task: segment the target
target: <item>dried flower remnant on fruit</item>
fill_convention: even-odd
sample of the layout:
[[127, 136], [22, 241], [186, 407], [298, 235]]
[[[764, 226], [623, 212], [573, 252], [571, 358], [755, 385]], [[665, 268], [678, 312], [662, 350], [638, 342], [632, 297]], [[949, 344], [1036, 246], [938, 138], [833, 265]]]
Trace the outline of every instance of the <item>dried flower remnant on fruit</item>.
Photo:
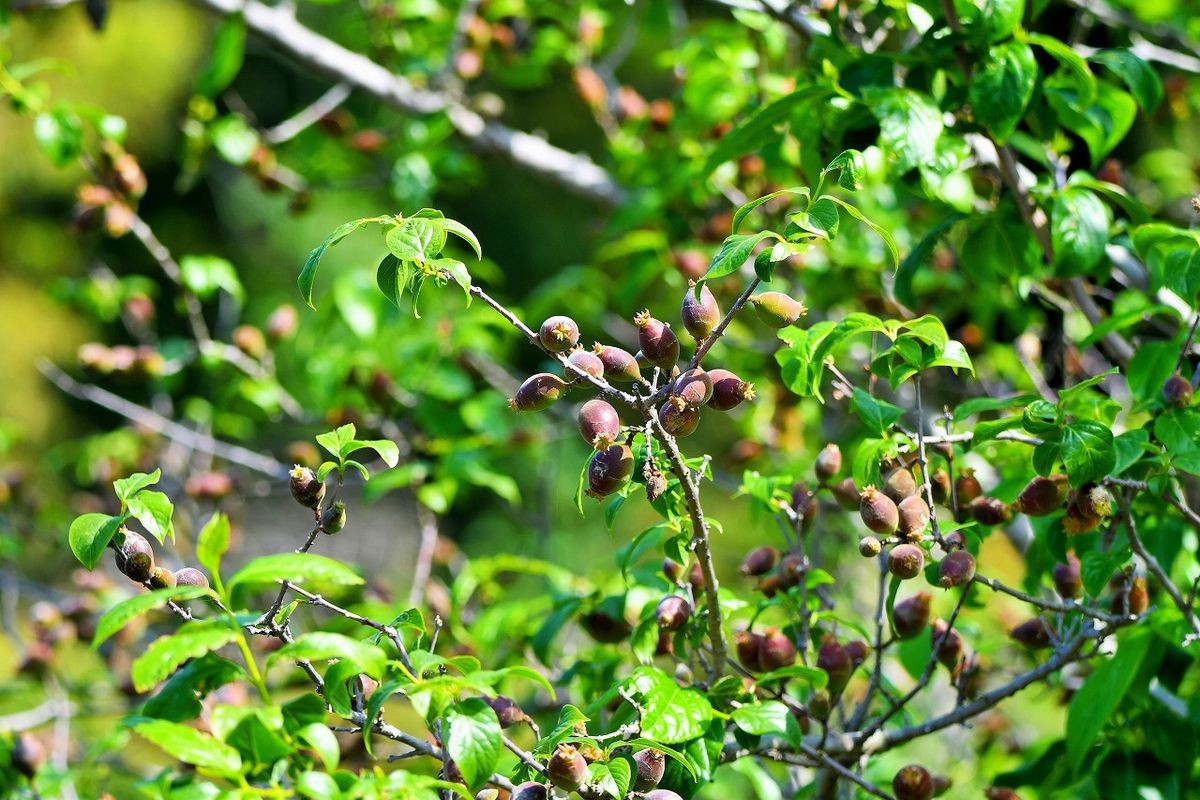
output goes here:
[[868, 486], [860, 493], [860, 516], [864, 524], [873, 532], [888, 535], [895, 533], [899, 524], [899, 514], [897, 506], [893, 500], [872, 486]]
[[176, 584], [176, 579], [172, 572], [161, 566], [155, 566], [147, 582], [152, 589], [161, 589], [174, 587]]
[[694, 368], [681, 373], [672, 384], [672, 401], [680, 401], [687, 406], [699, 406], [708, 402], [712, 397], [714, 388], [711, 376], [701, 368]]
[[765, 545], [752, 549], [746, 556], [740, 568], [742, 574], [748, 576], [762, 576], [771, 570], [775, 565], [778, 559], [779, 553], [773, 546]]
[[681, 320], [686, 331], [698, 342], [704, 341], [715, 329], [721, 320], [720, 307], [706, 283], [702, 286], [697, 297], [695, 280], [688, 280], [688, 289], [681, 304]]
[[311, 469], [296, 464], [290, 472], [290, 488], [293, 498], [302, 506], [312, 509], [317, 509], [324, 497], [326, 489], [323, 481], [318, 480], [317, 476]]
[[636, 768], [636, 774], [634, 780], [634, 790], [640, 792], [647, 792], [654, 789], [661, 782], [665, 769], [665, 756], [663, 752], [652, 748], [648, 748], [637, 753], [633, 756]]
[[644, 356], [654, 365], [664, 370], [670, 371], [679, 359], [680, 347], [678, 340], [669, 325], [651, 316], [647, 309], [634, 316], [634, 323], [638, 330], [639, 345]]
[[921, 573], [924, 567], [924, 551], [916, 545], [908, 543], [901, 543], [892, 547], [888, 554], [887, 561], [889, 572], [896, 577], [905, 580], [914, 578]]
[[632, 354], [618, 347], [596, 343], [592, 350], [602, 363], [606, 380], [616, 382], [638, 382], [643, 380], [637, 360]]
[[921, 592], [895, 604], [893, 611], [893, 625], [897, 638], [904, 640], [915, 638], [925, 629], [929, 622], [930, 612], [931, 595], [925, 592]]
[[550, 373], [538, 373], [527, 378], [518, 389], [514, 397], [509, 400], [509, 407], [516, 411], [527, 412], [544, 410], [561, 398], [569, 385], [557, 376]]
[[859, 543], [859, 551], [862, 556], [866, 558], [872, 558], [878, 556], [882, 551], [882, 544], [878, 538], [871, 536], [864, 536]]
[[1112, 513], [1112, 499], [1107, 490], [1100, 486], [1089, 484], [1072, 493], [1068, 503], [1067, 510], [1063, 520], [1063, 530], [1069, 535], [1076, 535], [1090, 532], [1099, 528]]
[[700, 413], [698, 409], [692, 406], [681, 407], [669, 400], [661, 405], [658, 410], [658, 419], [664, 430], [673, 437], [685, 437], [691, 435], [698, 428]]
[[620, 418], [614, 407], [602, 399], [591, 399], [581, 407], [577, 418], [578, 428], [584, 441], [596, 449], [606, 449], [614, 443], [619, 435], [621, 426]]
[[974, 578], [976, 567], [975, 558], [968, 550], [962, 549], [950, 553], [943, 558], [939, 565], [939, 585], [943, 588], [952, 588], [966, 585]]
[[782, 292], [768, 291], [751, 297], [750, 300], [759, 319], [768, 326], [779, 329], [793, 325], [802, 316], [806, 314], [807, 310], [802, 302], [797, 301]]
[[728, 411], [734, 409], [743, 402], [753, 400], [755, 396], [752, 384], [744, 382], [735, 374], [728, 370], [719, 368], [708, 371], [708, 375], [712, 383], [713, 389], [712, 394], [707, 403], [708, 407], [721, 411]]
[[548, 317], [539, 328], [538, 338], [543, 348], [552, 353], [560, 353], [568, 351], [578, 343], [579, 337], [579, 329], [575, 321], [569, 317], [561, 315]]

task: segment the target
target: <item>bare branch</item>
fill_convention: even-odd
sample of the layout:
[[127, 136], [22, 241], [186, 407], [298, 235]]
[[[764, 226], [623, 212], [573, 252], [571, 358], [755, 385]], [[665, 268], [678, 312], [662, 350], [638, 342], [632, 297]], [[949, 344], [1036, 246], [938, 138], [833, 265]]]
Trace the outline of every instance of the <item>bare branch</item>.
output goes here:
[[293, 116], [265, 132], [262, 138], [269, 144], [278, 145], [291, 140], [338, 108], [352, 94], [352, 87], [347, 82], [339, 82], [330, 88], [309, 105]]

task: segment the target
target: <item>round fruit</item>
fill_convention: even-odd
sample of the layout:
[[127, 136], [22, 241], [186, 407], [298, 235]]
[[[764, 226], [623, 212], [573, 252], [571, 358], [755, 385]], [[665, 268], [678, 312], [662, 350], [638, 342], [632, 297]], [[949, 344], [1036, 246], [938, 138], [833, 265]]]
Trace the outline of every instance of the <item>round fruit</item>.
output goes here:
[[651, 748], [637, 752], [633, 757], [636, 765], [636, 775], [634, 781], [634, 790], [640, 792], [647, 792], [657, 787], [663, 776], [665, 769], [665, 757], [664, 752]]
[[701, 287], [697, 298], [696, 282], [689, 279], [688, 288], [681, 305], [681, 318], [684, 327], [697, 342], [701, 342], [709, 336], [721, 321], [721, 312], [719, 306], [707, 284]]
[[841, 481], [830, 486], [830, 490], [839, 506], [846, 511], [855, 511], [859, 509], [861, 501], [860, 494], [852, 478], [848, 477]]
[[910, 539], [918, 539], [930, 523], [931, 511], [926, 501], [917, 495], [910, 495], [900, 501], [897, 507], [898, 515], [898, 530], [901, 535]]
[[296, 501], [307, 508], [314, 509], [319, 507], [325, 494], [325, 486], [323, 481], [318, 480], [314, 472], [308, 468], [296, 464], [290, 472], [290, 488], [292, 495]]
[[842, 454], [837, 444], [829, 443], [819, 452], [814, 462], [814, 471], [819, 482], [823, 485], [840, 471], [842, 466]]
[[672, 385], [672, 396], [681, 400], [688, 406], [697, 406], [705, 404], [712, 398], [714, 389], [712, 379], [707, 372], [699, 368], [695, 368], [682, 372]]
[[905, 467], [897, 467], [886, 474], [881, 491], [898, 504], [906, 498], [918, 495], [918, 488], [912, 471]]
[[965, 585], [973, 579], [976, 569], [975, 559], [969, 551], [962, 549], [950, 553], [943, 558], [939, 565], [939, 585], [943, 588], [951, 588]]
[[495, 697], [484, 697], [485, 701], [495, 713], [502, 728], [508, 728], [529, 720], [529, 718], [515, 701], [505, 696], [499, 695]]
[[865, 525], [874, 532], [886, 535], [890, 535], [896, 531], [899, 523], [899, 515], [897, 507], [894, 501], [886, 495], [878, 491], [872, 486], [868, 486], [861, 492], [859, 509], [861, 518]]
[[561, 398], [568, 386], [566, 382], [557, 376], [550, 373], [538, 373], [526, 379], [518, 389], [514, 397], [509, 400], [509, 407], [516, 411], [540, 411], [545, 409]]
[[173, 588], [176, 584], [176, 580], [174, 574], [165, 568], [160, 566], [155, 566], [148, 580], [149, 585], [153, 589]]
[[1046, 516], [1060, 509], [1066, 501], [1068, 490], [1067, 475], [1052, 475], [1048, 477], [1035, 476], [1022, 490], [1013, 505], [1014, 509], [1029, 516]]
[[132, 580], [140, 583], [148, 581], [154, 570], [153, 550], [146, 538], [135, 532], [123, 529], [124, 539], [117, 549], [117, 565], [119, 570]]
[[1072, 553], [1067, 553], [1067, 562], [1054, 564], [1051, 575], [1057, 593], [1064, 599], [1074, 599], [1079, 597], [1082, 593], [1081, 564], [1078, 558]]
[[1011, 509], [1007, 504], [997, 498], [989, 496], [979, 496], [970, 502], [969, 509], [972, 517], [981, 525], [993, 526], [1005, 524], [1011, 519]]
[[958, 632], [951, 628], [944, 620], [936, 619], [933, 623], [931, 629], [932, 642], [938, 647], [936, 652], [938, 661], [949, 669], [954, 670], [963, 654], [963, 644]]
[[760, 652], [759, 657], [762, 671], [771, 672], [794, 664], [796, 657], [795, 647], [791, 639], [777, 628], [768, 628], [759, 641]]
[[761, 658], [761, 647], [763, 639], [762, 635], [749, 631], [741, 631], [736, 634], [735, 644], [738, 660], [745, 669], [751, 672], [760, 672], [763, 668]]
[[347, 521], [347, 513], [345, 503], [339, 500], [334, 503], [325, 509], [321, 516], [321, 530], [328, 535], [333, 535], [339, 532], [344, 528]]
[[934, 789], [932, 777], [926, 769], [918, 765], [909, 765], [900, 769], [896, 774], [892, 783], [892, 787], [896, 800], [929, 800], [933, 797]]
[[707, 373], [712, 383], [713, 392], [706, 404], [711, 408], [722, 411], [732, 410], [744, 401], [754, 400], [755, 394], [752, 385], [741, 380], [738, 376], [726, 369], [713, 369]]
[[911, 579], [920, 574], [924, 567], [924, 551], [916, 545], [907, 543], [902, 543], [892, 547], [888, 555], [888, 568], [892, 575], [903, 580]]
[[606, 496], [616, 491], [628, 480], [633, 470], [633, 455], [631, 450], [626, 444], [614, 444], [603, 450], [597, 451], [590, 460], [588, 470], [589, 495], [598, 498]]
[[679, 794], [671, 790], [659, 789], [655, 789], [644, 794], [642, 800], [684, 800]]
[[850, 656], [842, 645], [833, 636], [826, 636], [823, 640], [817, 655], [816, 666], [828, 673], [828, 690], [833, 694], [837, 694], [844, 688], [852, 673], [853, 667]]
[[893, 624], [896, 637], [902, 640], [912, 639], [921, 634], [928, 624], [930, 613], [930, 604], [931, 596], [927, 593], [921, 592], [915, 595], [895, 604], [893, 610]]
[[802, 316], [808, 312], [805, 306], [800, 302], [781, 292], [769, 291], [749, 298], [760, 320], [769, 326], [775, 328], [782, 328], [792, 325]]
[[555, 786], [568, 792], [574, 791], [582, 786], [588, 775], [588, 767], [584, 758], [572, 744], [560, 744], [553, 753], [547, 765], [547, 775], [549, 779]]
[[1013, 628], [1009, 633], [1010, 638], [1030, 650], [1038, 650], [1047, 648], [1051, 646], [1050, 630], [1044, 620], [1039, 617], [1035, 617]]
[[668, 631], [677, 631], [688, 621], [692, 613], [692, 606], [686, 598], [676, 595], [668, 595], [661, 599], [656, 608], [656, 617], [659, 628]]
[[664, 430], [669, 434], [676, 437], [686, 437], [693, 433], [698, 426], [700, 414], [698, 409], [692, 406], [686, 406], [682, 408], [669, 400], [658, 409], [658, 419]]
[[939, 468], [930, 475], [930, 486], [933, 499], [936, 504], [945, 505], [949, 500], [951, 496], [951, 484], [949, 476], [945, 469]]
[[551, 794], [549, 789], [546, 785], [533, 781], [528, 781], [516, 786], [512, 792], [510, 800], [550, 800]]
[[575, 347], [567, 357], [568, 363], [597, 379], [603, 378], [605, 374], [604, 364], [597, 354]]
[[615, 616], [602, 610], [593, 610], [583, 616], [582, 621], [583, 626], [587, 632], [595, 641], [606, 644], [615, 644], [625, 641], [632, 631], [631, 625], [622, 617]]
[[982, 494], [982, 487], [971, 468], [964, 468], [955, 482], [955, 493], [958, 506], [965, 507]]
[[872, 558], [879, 555], [882, 550], [882, 543], [875, 537], [871, 536], [867, 536], [860, 539], [859, 546], [860, 555], [867, 558]]
[[197, 569], [189, 567], [186, 567], [179, 570], [174, 573], [175, 581], [177, 586], [197, 586], [208, 589], [210, 583], [204, 573]]
[[640, 368], [637, 361], [633, 355], [618, 347], [596, 343], [592, 350], [602, 363], [604, 374], [607, 380], [614, 382], [637, 382], [642, 380]]
[[582, 406], [578, 414], [578, 427], [581, 435], [586, 443], [597, 449], [606, 449], [613, 444], [619, 435], [621, 422], [618, 414], [614, 407], [602, 399], [592, 399]]
[[639, 344], [644, 355], [650, 362], [664, 370], [669, 370], [674, 367], [679, 358], [680, 346], [678, 340], [669, 325], [651, 316], [647, 309], [634, 316], [634, 323], [638, 329]]
[[1179, 408], [1187, 407], [1191, 404], [1193, 396], [1193, 388], [1190, 381], [1177, 372], [1170, 377], [1165, 383], [1162, 390], [1163, 398], [1167, 405]]
[[579, 330], [577, 325], [571, 318], [560, 315], [550, 317], [543, 322], [539, 330], [538, 338], [543, 348], [552, 353], [559, 353], [568, 351], [577, 344], [579, 337]]
[[761, 576], [770, 571], [775, 565], [778, 559], [779, 553], [773, 546], [765, 545], [751, 550], [746, 556], [740, 568], [742, 574], [748, 576]]
[[853, 666], [856, 667], [862, 664], [870, 654], [871, 650], [870, 646], [863, 640], [852, 640], [844, 645], [844, 649], [848, 655]]

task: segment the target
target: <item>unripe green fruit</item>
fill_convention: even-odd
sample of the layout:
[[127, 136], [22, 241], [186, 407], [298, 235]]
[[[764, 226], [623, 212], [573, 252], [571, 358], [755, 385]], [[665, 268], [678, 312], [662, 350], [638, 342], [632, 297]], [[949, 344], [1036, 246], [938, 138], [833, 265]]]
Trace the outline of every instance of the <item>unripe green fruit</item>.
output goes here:
[[654, 789], [661, 782], [665, 769], [665, 757], [664, 752], [651, 748], [637, 752], [633, 757], [636, 767], [636, 774], [634, 780], [634, 790], [640, 792], [647, 792]]
[[988, 496], [980, 496], [971, 501], [969, 508], [972, 518], [981, 525], [994, 526], [1007, 523], [1011, 518], [1011, 510], [1009, 506], [997, 498]]
[[850, 659], [852, 665], [856, 668], [864, 662], [870, 654], [871, 648], [864, 640], [853, 640], [844, 645], [845, 650]]
[[128, 578], [139, 583], [144, 583], [149, 580], [154, 571], [154, 552], [145, 536], [123, 527], [120, 531], [125, 537], [117, 547], [117, 568]]
[[713, 394], [713, 383], [709, 373], [699, 368], [694, 368], [681, 373], [672, 385], [672, 397], [681, 400], [688, 406], [699, 406], [708, 402]]
[[588, 470], [589, 495], [596, 498], [604, 497], [618, 490], [629, 478], [633, 471], [634, 461], [631, 449], [626, 444], [614, 444], [607, 448], [596, 452], [590, 460]]
[[656, 609], [656, 616], [658, 628], [669, 631], [677, 631], [690, 619], [692, 612], [692, 606], [686, 598], [676, 595], [667, 595], [658, 602]]
[[319, 507], [326, 491], [323, 481], [318, 480], [316, 475], [311, 469], [296, 464], [290, 472], [290, 488], [293, 498], [301, 505], [314, 510]]
[[728, 370], [718, 368], [707, 372], [713, 387], [712, 394], [706, 404], [711, 408], [722, 411], [729, 411], [746, 401], [754, 400], [755, 394], [752, 385], [743, 381], [735, 374]]
[[485, 697], [484, 700], [495, 713], [502, 728], [508, 728], [529, 720], [529, 718], [515, 701], [505, 696], [499, 695], [495, 697]]
[[931, 596], [924, 591], [895, 604], [893, 610], [893, 626], [897, 638], [904, 640], [912, 639], [921, 634], [928, 624], [930, 613], [930, 604]]
[[888, 568], [892, 575], [903, 580], [911, 579], [920, 574], [924, 567], [924, 551], [916, 545], [907, 543], [901, 543], [892, 547], [887, 558]]
[[509, 406], [514, 410], [523, 412], [544, 410], [561, 398], [568, 386], [566, 382], [557, 376], [550, 373], [538, 373], [526, 379], [518, 389], [514, 397], [510, 399]]
[[919, 493], [915, 478], [911, 470], [905, 467], [896, 467], [886, 474], [882, 487], [883, 493], [898, 504], [908, 497], [915, 496]]
[[759, 660], [763, 671], [770, 672], [795, 664], [796, 656], [795, 647], [791, 639], [777, 628], [768, 628], [759, 640], [760, 653]]
[[948, 623], [940, 619], [935, 619], [931, 628], [932, 643], [937, 647], [936, 654], [938, 661], [949, 669], [954, 670], [963, 654], [963, 644], [958, 632], [949, 627]]
[[778, 550], [768, 545], [764, 545], [751, 550], [746, 556], [740, 568], [742, 574], [748, 576], [761, 576], [767, 573], [775, 566], [779, 555]]
[[939, 468], [930, 475], [930, 487], [934, 503], [941, 505], [947, 504], [951, 496], [951, 484], [949, 476], [945, 469]]
[[658, 410], [658, 419], [664, 430], [669, 434], [676, 437], [685, 437], [691, 435], [698, 426], [700, 415], [699, 410], [693, 406], [686, 406], [682, 408], [669, 400], [661, 405]]
[[642, 380], [640, 368], [634, 356], [625, 350], [613, 346], [596, 343], [592, 350], [602, 363], [605, 377], [609, 382], [637, 382]]
[[831, 694], [838, 694], [848, 682], [853, 670], [853, 665], [849, 655], [844, 647], [833, 636], [825, 636], [817, 653], [816, 666], [828, 673], [828, 682], [827, 687]]
[[586, 761], [574, 746], [567, 744], [560, 744], [553, 753], [547, 765], [547, 775], [550, 781], [557, 787], [565, 791], [574, 791], [582, 786], [587, 777], [588, 769]]
[[577, 347], [571, 351], [567, 358], [567, 362], [595, 378], [599, 379], [604, 378], [605, 373], [604, 364], [598, 355], [592, 352], [587, 351]]
[[174, 574], [165, 568], [160, 566], [155, 566], [148, 580], [149, 585], [153, 589], [173, 588], [176, 584], [176, 580]]
[[1168, 406], [1179, 408], [1187, 407], [1191, 404], [1193, 396], [1193, 389], [1190, 381], [1177, 372], [1170, 377], [1165, 383], [1162, 390], [1164, 400]]
[[549, 317], [543, 322], [539, 330], [538, 338], [543, 348], [552, 353], [566, 352], [576, 345], [579, 339], [579, 330], [577, 324], [570, 317], [559, 315]]
[[688, 289], [682, 302], [681, 315], [683, 326], [696, 341], [700, 342], [707, 338], [721, 321], [721, 312], [719, 306], [707, 284], [702, 286], [697, 297], [695, 281], [689, 280]]
[[917, 495], [911, 495], [900, 501], [897, 507], [898, 515], [898, 530], [901, 535], [911, 540], [919, 538], [929, 524], [931, 517], [931, 512], [926, 501]]
[[620, 433], [621, 423], [619, 415], [613, 406], [601, 399], [592, 399], [581, 407], [577, 417], [579, 431], [585, 442], [597, 449], [606, 449], [614, 443]]
[[772, 291], [768, 291], [749, 298], [760, 320], [765, 324], [774, 328], [782, 328], [792, 325], [802, 316], [808, 312], [805, 306], [784, 293]]
[[894, 501], [886, 495], [878, 491], [872, 486], [868, 486], [861, 492], [859, 509], [861, 519], [868, 528], [874, 532], [886, 535], [891, 535], [896, 531], [899, 523], [899, 515], [897, 507]]
[[209, 588], [209, 582], [204, 573], [197, 569], [189, 567], [185, 567], [175, 572], [174, 577], [177, 586], [198, 586], [204, 588]]
[[1044, 620], [1039, 617], [1035, 617], [1013, 628], [1009, 633], [1010, 638], [1016, 642], [1031, 650], [1045, 649], [1051, 646], [1050, 630]]
[[965, 507], [982, 494], [982, 487], [971, 468], [964, 468], [955, 481], [955, 494], [959, 508]]
[[550, 800], [551, 795], [550, 791], [546, 785], [532, 781], [527, 781], [515, 787], [512, 793], [510, 800]]
[[839, 506], [845, 511], [855, 511], [859, 509], [861, 501], [860, 493], [855, 485], [853, 478], [847, 477], [841, 481], [830, 486], [830, 490]]
[[1065, 599], [1077, 599], [1082, 593], [1081, 565], [1078, 558], [1072, 553], [1068, 553], [1066, 563], [1056, 563], [1052, 570], [1052, 580], [1059, 596]]
[[867, 536], [860, 539], [859, 546], [860, 555], [867, 558], [877, 557], [882, 550], [882, 543], [875, 537], [871, 536]]
[[347, 513], [345, 504], [341, 501], [336, 501], [331, 505], [325, 509], [321, 516], [321, 530], [328, 535], [333, 535], [339, 532], [344, 528], [347, 521]]
[[678, 340], [669, 325], [651, 316], [647, 309], [635, 316], [634, 323], [638, 329], [639, 345], [644, 356], [653, 364], [664, 370], [672, 370], [679, 358], [680, 346]]
[[1022, 490], [1013, 505], [1014, 509], [1029, 516], [1046, 516], [1060, 509], [1066, 501], [1068, 490], [1067, 475], [1052, 475], [1048, 477], [1035, 476]]
[[819, 482], [823, 485], [840, 471], [842, 466], [842, 454], [837, 444], [829, 442], [818, 454], [814, 463], [814, 471]]
[[761, 658], [761, 646], [763, 638], [760, 634], [749, 631], [739, 631], [735, 638], [735, 646], [739, 661], [744, 668], [751, 672], [761, 672], [763, 668]]
[[976, 569], [975, 559], [969, 551], [962, 549], [950, 553], [943, 558], [939, 565], [939, 585], [943, 588], [951, 588], [965, 585], [973, 579]]
[[934, 789], [932, 777], [926, 769], [918, 765], [909, 765], [900, 769], [896, 774], [892, 783], [892, 787], [896, 800], [929, 800], [933, 797]]

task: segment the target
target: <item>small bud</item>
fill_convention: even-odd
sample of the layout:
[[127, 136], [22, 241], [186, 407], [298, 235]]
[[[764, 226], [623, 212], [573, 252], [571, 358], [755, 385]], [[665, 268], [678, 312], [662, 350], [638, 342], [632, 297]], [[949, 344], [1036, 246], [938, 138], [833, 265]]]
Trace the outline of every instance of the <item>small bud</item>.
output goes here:
[[829, 676], [827, 685], [830, 693], [836, 695], [843, 689], [848, 682], [853, 670], [851, 659], [845, 648], [833, 636], [826, 636], [823, 640], [817, 655], [816, 666], [826, 672]]
[[683, 326], [698, 343], [706, 339], [721, 322], [721, 310], [707, 283], [702, 286], [697, 297], [696, 282], [689, 279], [687, 291], [682, 302], [681, 315]]
[[919, 496], [914, 494], [903, 498], [897, 506], [898, 516], [898, 531], [902, 536], [911, 541], [918, 540], [930, 522], [931, 512], [927, 502]]
[[1068, 491], [1068, 484], [1066, 475], [1052, 475], [1048, 477], [1036, 476], [1021, 491], [1013, 505], [1014, 509], [1029, 516], [1046, 516], [1053, 513], [1062, 507], [1066, 500]]
[[232, 336], [233, 344], [246, 355], [255, 360], [261, 360], [267, 351], [267, 343], [262, 331], [251, 325], [241, 325], [234, 330]]
[[808, 312], [805, 306], [800, 302], [781, 292], [769, 291], [749, 298], [760, 320], [768, 326], [779, 329], [792, 325], [802, 316]]
[[937, 648], [936, 654], [939, 662], [949, 669], [954, 670], [963, 654], [963, 644], [960, 635], [943, 620], [935, 619], [931, 627], [932, 642]]
[[745, 401], [753, 400], [755, 395], [752, 385], [741, 380], [738, 376], [726, 369], [713, 369], [707, 373], [713, 385], [712, 395], [707, 402], [708, 407], [725, 412], [731, 410]]
[[665, 756], [663, 752], [652, 748], [648, 748], [637, 753], [633, 756], [636, 767], [636, 775], [634, 781], [634, 790], [640, 792], [647, 792], [657, 787], [663, 776], [665, 769]]
[[914, 578], [923, 571], [925, 560], [923, 550], [915, 544], [901, 543], [892, 547], [888, 554], [887, 560], [889, 572], [896, 577], [905, 580]]
[[578, 343], [579, 337], [579, 329], [574, 320], [567, 316], [557, 315], [550, 317], [543, 322], [539, 330], [538, 338], [543, 348], [552, 353], [560, 353], [568, 351]]
[[174, 572], [175, 582], [177, 586], [196, 586], [204, 588], [209, 588], [209, 582], [205, 574], [196, 568], [186, 567]]
[[908, 497], [917, 496], [918, 490], [915, 478], [911, 470], [901, 466], [894, 469], [886, 474], [882, 487], [883, 493], [898, 504]]
[[1068, 553], [1066, 563], [1056, 563], [1052, 570], [1052, 579], [1057, 593], [1064, 599], [1077, 599], [1082, 593], [1081, 565], [1079, 559], [1072, 553]]
[[579, 431], [585, 442], [596, 449], [606, 449], [614, 443], [619, 435], [621, 426], [620, 417], [613, 406], [601, 399], [591, 399], [580, 408], [577, 419]]
[[899, 516], [897, 507], [894, 501], [886, 495], [878, 491], [872, 486], [867, 486], [860, 495], [861, 500], [859, 509], [861, 518], [865, 525], [872, 531], [886, 535], [891, 535], [896, 531], [899, 523]]
[[1177, 372], [1165, 382], [1162, 391], [1164, 401], [1169, 406], [1177, 408], [1184, 408], [1191, 404], [1193, 396], [1193, 389], [1189, 380]]
[[924, 630], [928, 623], [930, 614], [930, 604], [931, 596], [927, 593], [921, 592], [895, 604], [893, 610], [893, 623], [896, 637], [902, 640], [914, 639]]
[[523, 412], [544, 410], [561, 398], [567, 388], [568, 384], [557, 376], [550, 373], [538, 373], [526, 379], [518, 389], [514, 397], [510, 399], [509, 405], [513, 410]]
[[668, 324], [654, 318], [646, 309], [635, 316], [634, 323], [638, 329], [639, 344], [644, 355], [653, 364], [665, 370], [669, 370], [674, 367], [679, 358], [680, 346], [678, 340]]
[[822, 448], [813, 464], [813, 470], [816, 474], [818, 482], [823, 486], [842, 469], [842, 450], [835, 444], [831, 442]]
[[296, 501], [307, 508], [314, 509], [319, 507], [326, 491], [324, 483], [318, 479], [311, 469], [296, 464], [290, 473], [290, 488], [292, 495]]
[[955, 482], [955, 492], [959, 508], [965, 507], [982, 494], [982, 488], [972, 468], [964, 468]]
[[777, 562], [779, 554], [775, 548], [768, 545], [764, 545], [751, 550], [746, 556], [740, 568], [742, 574], [748, 576], [762, 576], [771, 570]]
[[736, 633], [735, 644], [739, 662], [747, 670], [751, 672], [761, 672], [763, 669], [760, 652], [763, 637], [759, 634], [749, 631], [743, 631]]
[[633, 455], [631, 450], [626, 444], [614, 444], [604, 450], [597, 451], [591, 458], [588, 468], [588, 495], [598, 499], [616, 492], [628, 479], [633, 471]]
[[969, 551], [962, 549], [953, 551], [944, 557], [939, 565], [939, 585], [943, 588], [951, 588], [965, 585], [973, 579], [976, 569], [975, 559]]
[[997, 498], [988, 496], [980, 496], [971, 501], [969, 507], [972, 518], [981, 525], [992, 526], [1006, 524], [1011, 518], [1011, 510], [1007, 504]]
[[557, 787], [568, 792], [575, 791], [582, 786], [588, 775], [588, 767], [584, 758], [572, 744], [560, 744], [551, 756], [547, 766], [547, 775], [550, 781]]
[[882, 544], [878, 538], [871, 536], [864, 536], [859, 543], [859, 551], [862, 556], [868, 558], [872, 558], [879, 555], [882, 550]]
[[1041, 617], [1035, 617], [1013, 628], [1009, 633], [1010, 638], [1030, 650], [1038, 650], [1047, 648], [1051, 646], [1051, 640], [1049, 628]]
[[932, 778], [934, 789], [933, 797], [939, 797], [946, 793], [953, 785], [952, 779], [944, 775], [934, 775]]
[[324, 510], [320, 519], [321, 530], [328, 535], [332, 535], [341, 531], [345, 526], [347, 519], [346, 504], [339, 500], [335, 502]]
[[265, 326], [267, 334], [272, 340], [277, 341], [288, 339], [295, 334], [298, 327], [298, 314], [294, 305], [284, 304], [276, 308], [268, 317]]
[[926, 769], [918, 765], [909, 765], [900, 769], [896, 774], [892, 783], [892, 787], [896, 800], [929, 800], [933, 797], [934, 789], [932, 777]]
[[656, 617], [659, 628], [668, 631], [677, 631], [689, 620], [692, 614], [692, 607], [686, 598], [676, 595], [668, 595], [661, 599], [656, 608]]
[[762, 636], [759, 642], [760, 648], [760, 663], [763, 671], [770, 672], [795, 664], [796, 648], [790, 638], [777, 628], [769, 628]]

